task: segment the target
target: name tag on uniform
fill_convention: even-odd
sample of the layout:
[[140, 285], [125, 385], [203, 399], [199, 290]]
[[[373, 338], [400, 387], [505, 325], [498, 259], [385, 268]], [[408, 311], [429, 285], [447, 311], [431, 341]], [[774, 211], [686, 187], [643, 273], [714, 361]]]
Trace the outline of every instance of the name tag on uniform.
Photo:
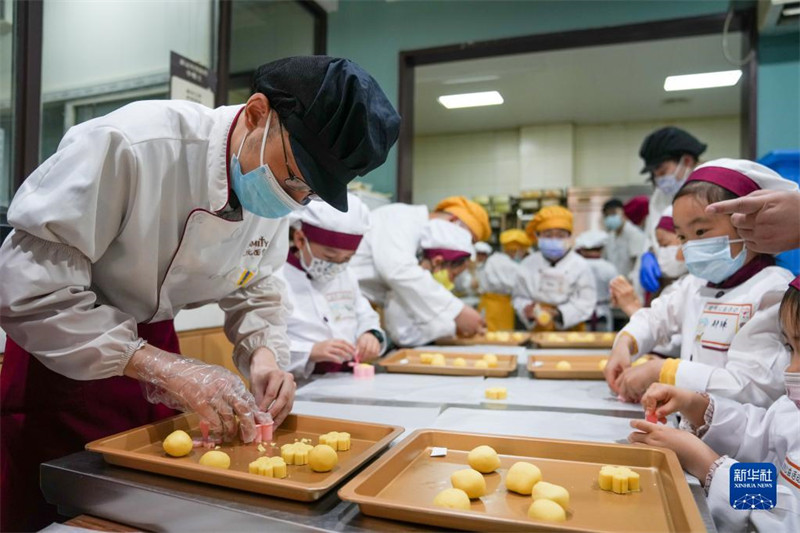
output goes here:
[[785, 458], [780, 471], [781, 476], [791, 485], [796, 489], [800, 489], [800, 466], [787, 455]]
[[695, 340], [700, 342], [702, 347], [711, 350], [727, 352], [734, 337], [743, 326], [748, 322], [752, 315], [752, 304], [731, 304], [707, 302], [700, 317], [696, 331]]
[[353, 290], [340, 290], [324, 294], [328, 304], [334, 321], [339, 322], [350, 319], [356, 319], [355, 306], [355, 296]]
[[541, 291], [550, 294], [555, 294], [562, 295], [566, 292], [565, 287], [566, 283], [563, 274], [550, 271], [545, 271], [541, 273], [540, 283]]

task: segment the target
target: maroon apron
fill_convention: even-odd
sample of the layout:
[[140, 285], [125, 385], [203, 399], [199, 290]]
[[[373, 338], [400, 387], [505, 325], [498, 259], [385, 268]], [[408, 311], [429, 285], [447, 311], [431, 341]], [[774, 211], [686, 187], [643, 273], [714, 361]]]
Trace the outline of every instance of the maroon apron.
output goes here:
[[[88, 381], [73, 380], [50, 370], [8, 337], [0, 381], [0, 431], [2, 435], [0, 457], [0, 531], [25, 531], [38, 530], [59, 519], [55, 506], [46, 503], [39, 486], [39, 468], [41, 463], [83, 450], [87, 442], [172, 416], [177, 413], [161, 404], [154, 405], [145, 400], [139, 381], [124, 376]], [[179, 345], [173, 322], [169, 321], [138, 325], [138, 334], [152, 345], [179, 354]]]

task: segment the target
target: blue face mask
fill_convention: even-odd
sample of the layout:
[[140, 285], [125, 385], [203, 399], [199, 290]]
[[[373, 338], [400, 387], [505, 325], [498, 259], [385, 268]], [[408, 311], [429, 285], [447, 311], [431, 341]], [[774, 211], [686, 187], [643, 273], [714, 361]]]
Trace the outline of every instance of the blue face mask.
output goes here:
[[623, 221], [621, 215], [617, 214], [612, 215], [604, 217], [604, 225], [608, 231], [615, 231], [623, 225]]
[[539, 238], [538, 243], [539, 249], [544, 256], [546, 258], [552, 261], [555, 261], [563, 257], [568, 251], [569, 247], [566, 239], [552, 238]]
[[247, 135], [243, 138], [237, 153], [231, 157], [231, 164], [230, 168], [232, 187], [243, 207], [249, 211], [263, 218], [275, 219], [283, 217], [296, 210], [301, 209], [302, 205], [294, 200], [280, 185], [271, 170], [263, 161], [264, 150], [271, 119], [271, 111], [269, 113], [262, 140], [260, 166], [246, 174], [242, 174], [239, 157]]
[[719, 283], [727, 279], [744, 265], [746, 254], [745, 247], [735, 258], [731, 258], [730, 244], [744, 241], [740, 239], [731, 241], [728, 236], [717, 237], [688, 241], [682, 245], [683, 254], [688, 271], [695, 276], [709, 281], [713, 283]]

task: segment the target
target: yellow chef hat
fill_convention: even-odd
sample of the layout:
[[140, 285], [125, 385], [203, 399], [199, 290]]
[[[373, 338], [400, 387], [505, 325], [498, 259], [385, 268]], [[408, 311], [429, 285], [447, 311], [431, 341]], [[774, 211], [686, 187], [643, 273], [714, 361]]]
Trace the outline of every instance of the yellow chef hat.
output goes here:
[[528, 248], [533, 245], [528, 235], [523, 230], [517, 229], [509, 229], [501, 233], [499, 237], [502, 246], [517, 245], [521, 247]]
[[546, 206], [537, 212], [533, 219], [529, 222], [526, 228], [527, 234], [535, 239], [535, 234], [550, 229], [563, 229], [572, 233], [573, 229], [573, 215], [569, 210], [561, 206]]
[[444, 199], [436, 206], [435, 211], [443, 211], [455, 216], [469, 228], [473, 235], [475, 241], [480, 241], [487, 240], [491, 236], [491, 232], [488, 215], [484, 208], [477, 203], [462, 196], [453, 196]]

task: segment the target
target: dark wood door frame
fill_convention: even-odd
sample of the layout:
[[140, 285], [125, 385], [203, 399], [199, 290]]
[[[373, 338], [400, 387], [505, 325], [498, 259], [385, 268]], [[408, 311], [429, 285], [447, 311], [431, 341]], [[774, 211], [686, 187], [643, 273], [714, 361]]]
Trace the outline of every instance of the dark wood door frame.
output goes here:
[[[399, 80], [398, 101], [399, 113], [403, 118], [398, 144], [398, 159], [396, 183], [397, 201], [410, 203], [412, 199], [412, 189], [415, 67], [438, 63], [516, 54], [665, 39], [697, 36], [717, 33], [721, 34], [726, 17], [725, 13], [711, 15], [592, 29], [532, 35], [488, 41], [472, 42], [399, 52]], [[742, 67], [740, 136], [742, 144], [741, 150], [743, 157], [754, 158], [756, 154], [756, 118], [757, 54], [754, 59]], [[734, 12], [729, 31], [744, 31], [742, 56], [746, 55], [750, 49], [757, 50], [757, 28], [755, 8]]]

